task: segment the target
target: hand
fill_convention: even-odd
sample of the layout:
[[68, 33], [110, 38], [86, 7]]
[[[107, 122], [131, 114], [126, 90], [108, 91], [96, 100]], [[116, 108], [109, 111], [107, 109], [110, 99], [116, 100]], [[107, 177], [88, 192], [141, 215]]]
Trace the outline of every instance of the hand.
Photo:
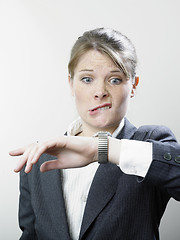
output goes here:
[[73, 168], [82, 167], [87, 165], [97, 160], [98, 144], [98, 139], [94, 137], [89, 137], [67, 136], [63, 136], [44, 142], [40, 143], [32, 144], [28, 146], [14, 150], [9, 153], [12, 156], [21, 156], [16, 168], [13, 170], [18, 173], [24, 166], [26, 164], [25, 172], [28, 173], [31, 171], [33, 164], [37, 163], [40, 157], [43, 153], [47, 153], [56, 157], [56, 159], [43, 163], [39, 170], [43, 172], [55, 169]]

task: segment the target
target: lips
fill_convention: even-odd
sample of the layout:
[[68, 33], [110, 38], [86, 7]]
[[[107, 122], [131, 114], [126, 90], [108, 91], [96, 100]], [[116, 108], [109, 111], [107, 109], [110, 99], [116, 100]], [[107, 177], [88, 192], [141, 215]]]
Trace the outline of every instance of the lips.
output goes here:
[[105, 103], [105, 104], [100, 105], [94, 108], [89, 110], [91, 113], [96, 112], [98, 110], [104, 110], [109, 109], [113, 106], [109, 103]]

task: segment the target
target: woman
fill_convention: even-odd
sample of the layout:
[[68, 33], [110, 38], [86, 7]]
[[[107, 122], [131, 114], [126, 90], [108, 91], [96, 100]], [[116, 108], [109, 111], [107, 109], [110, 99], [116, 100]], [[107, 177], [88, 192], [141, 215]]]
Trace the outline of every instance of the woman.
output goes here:
[[[73, 47], [69, 64], [69, 82], [76, 104], [77, 109], [80, 117], [69, 126], [66, 135], [45, 142], [33, 144], [10, 152], [12, 156], [22, 155], [15, 172], [21, 171], [19, 216], [20, 226], [23, 232], [20, 239], [55, 239], [91, 239], [102, 240], [117, 239], [130, 240], [134, 239], [141, 240], [159, 239], [158, 226], [170, 197], [180, 200], [180, 145], [178, 145], [174, 136], [168, 128], [160, 126], [143, 126], [137, 129], [125, 118], [129, 101], [134, 95], [139, 80], [136, 74], [137, 59], [135, 49], [130, 40], [118, 32], [111, 29], [101, 28], [86, 32], [78, 39]], [[26, 164], [25, 171], [21, 170]]]

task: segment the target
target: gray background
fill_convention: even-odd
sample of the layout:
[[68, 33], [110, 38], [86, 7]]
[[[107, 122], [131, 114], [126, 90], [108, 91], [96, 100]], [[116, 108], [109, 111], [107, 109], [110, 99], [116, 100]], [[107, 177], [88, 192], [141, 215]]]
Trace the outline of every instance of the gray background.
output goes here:
[[[0, 136], [1, 151], [0, 168], [0, 239], [10, 240], [19, 238], [20, 234], [17, 221], [17, 211], [19, 190], [18, 186], [19, 182], [18, 175], [12, 172], [19, 158], [12, 159], [8, 155], [8, 151], [31, 142], [39, 141], [63, 134], [68, 125], [77, 115], [74, 109], [74, 103], [68, 87], [67, 74], [67, 65], [72, 45], [79, 35], [86, 30], [103, 26], [117, 29], [129, 37], [136, 46], [139, 60], [138, 73], [140, 77], [140, 83], [135, 97], [131, 102], [128, 115], [129, 120], [137, 126], [144, 124], [162, 124], [170, 127], [180, 142], [180, 131], [179, 124], [180, 116], [178, 95], [180, 85], [179, 80], [180, 30], [179, 26], [180, 20], [179, 10], [180, 6], [179, 0], [153, 0], [149, 1], [143, 0], [113, 0], [109, 1], [99, 0], [93, 0], [89, 1], [83, 0], [70, 1], [52, 0], [0, 0], [0, 109], [1, 113]], [[180, 231], [179, 225], [180, 213], [180, 206], [178, 202], [171, 200], [161, 224], [161, 240], [180, 240]]]

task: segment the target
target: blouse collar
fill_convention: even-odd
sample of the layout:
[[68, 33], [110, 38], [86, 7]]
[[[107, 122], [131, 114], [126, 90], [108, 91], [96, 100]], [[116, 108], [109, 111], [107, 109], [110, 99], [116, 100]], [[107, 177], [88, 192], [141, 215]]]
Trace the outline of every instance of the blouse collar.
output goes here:
[[[74, 136], [80, 133], [81, 131], [82, 133], [82, 121], [80, 117], [77, 118], [77, 119], [72, 122], [69, 126], [67, 130], [67, 136]], [[123, 118], [119, 125], [113, 133], [112, 136], [113, 137], [115, 138], [119, 134], [122, 129], [124, 125], [124, 118]]]

